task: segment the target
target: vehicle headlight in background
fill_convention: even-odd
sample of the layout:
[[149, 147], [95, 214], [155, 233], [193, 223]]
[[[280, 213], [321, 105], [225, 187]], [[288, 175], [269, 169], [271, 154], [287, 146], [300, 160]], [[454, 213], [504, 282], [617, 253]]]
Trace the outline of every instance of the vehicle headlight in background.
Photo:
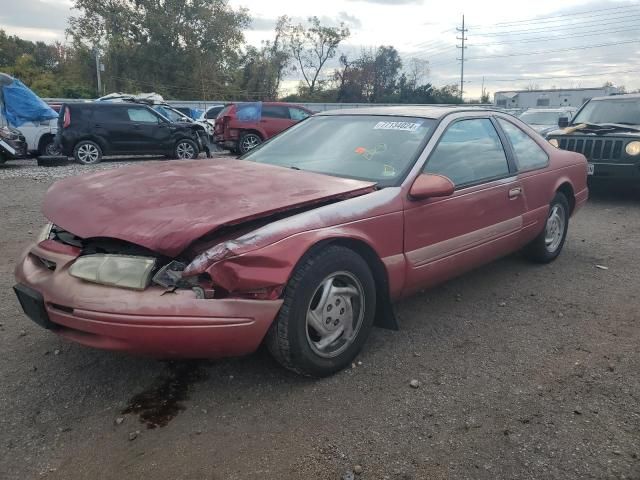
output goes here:
[[559, 143], [557, 139], [553, 138], [549, 140], [549, 143], [553, 146], [557, 148], [559, 147]]
[[78, 278], [91, 282], [108, 285], [139, 290], [144, 290], [149, 283], [152, 271], [155, 265], [156, 258], [150, 257], [104, 254], [96, 254], [79, 257], [70, 268], [70, 274]]
[[38, 235], [36, 242], [39, 243], [50, 238], [51, 231], [53, 227], [53, 223], [47, 223], [41, 230]]
[[640, 154], [640, 141], [634, 141], [630, 142], [626, 145], [625, 150], [628, 155], [634, 156]]

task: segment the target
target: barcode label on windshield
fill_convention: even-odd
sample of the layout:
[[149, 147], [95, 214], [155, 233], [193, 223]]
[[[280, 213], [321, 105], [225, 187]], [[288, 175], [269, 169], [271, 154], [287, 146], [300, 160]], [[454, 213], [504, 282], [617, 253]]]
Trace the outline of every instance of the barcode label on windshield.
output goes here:
[[420, 123], [408, 122], [387, 122], [383, 121], [377, 123], [374, 127], [374, 129], [391, 130], [397, 130], [413, 132], [417, 131], [421, 125]]

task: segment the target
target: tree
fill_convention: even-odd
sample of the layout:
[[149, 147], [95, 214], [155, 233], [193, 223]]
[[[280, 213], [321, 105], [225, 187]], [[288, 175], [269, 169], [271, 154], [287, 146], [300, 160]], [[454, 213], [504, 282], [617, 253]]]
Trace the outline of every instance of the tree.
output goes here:
[[102, 53], [106, 67], [104, 78], [108, 89], [115, 91], [127, 91], [153, 90], [170, 97], [176, 96], [203, 99], [228, 95], [234, 90], [233, 77], [240, 60], [239, 52], [244, 42], [243, 31], [249, 24], [249, 17], [246, 10], [241, 8], [236, 10], [230, 7], [227, 0], [74, 0], [74, 6], [80, 13], [70, 19], [68, 33], [75, 45], [87, 49], [98, 48]]
[[291, 64], [291, 55], [284, 43], [284, 38], [290, 22], [288, 16], [282, 16], [277, 21], [274, 40], [263, 42], [262, 47], [258, 49], [249, 45], [242, 61], [242, 70], [239, 89], [243, 90], [247, 99], [268, 100], [276, 100], [282, 78]]
[[309, 26], [305, 27], [301, 24], [288, 28], [287, 37], [289, 48], [297, 67], [303, 78], [310, 96], [313, 96], [321, 80], [320, 76], [327, 61], [335, 56], [338, 45], [351, 34], [343, 22], [337, 27], [322, 26], [318, 17], [314, 16], [308, 19]]

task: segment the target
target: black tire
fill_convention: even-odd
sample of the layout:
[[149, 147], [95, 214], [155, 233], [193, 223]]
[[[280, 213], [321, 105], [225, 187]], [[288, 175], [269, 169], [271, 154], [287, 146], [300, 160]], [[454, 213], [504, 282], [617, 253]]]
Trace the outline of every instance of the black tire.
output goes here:
[[[570, 209], [568, 201], [566, 197], [563, 193], [557, 192], [550, 204], [547, 221], [543, 230], [534, 240], [525, 247], [524, 254], [528, 259], [537, 263], [549, 263], [556, 259], [561, 252], [565, 242], [569, 224]], [[551, 222], [551, 217], [556, 209], [562, 212], [562, 218], [554, 225], [549, 225], [557, 222]], [[562, 231], [554, 234], [554, 228], [559, 228], [561, 225]], [[553, 242], [549, 243], [549, 238], [556, 238]]]
[[39, 156], [57, 156], [61, 155], [60, 148], [56, 146], [55, 141], [55, 137], [47, 137], [40, 142], [40, 146], [38, 152]]
[[174, 151], [174, 155], [176, 159], [180, 159], [184, 160], [193, 159], [197, 158], [200, 152], [197, 145], [194, 141], [185, 138], [178, 141], [175, 146]]
[[[273, 357], [284, 367], [302, 375], [314, 377], [322, 377], [330, 375], [350, 365], [363, 346], [373, 326], [376, 306], [376, 290], [374, 278], [366, 261], [355, 252], [345, 247], [333, 245], [306, 256], [296, 268], [284, 292], [284, 303], [266, 338], [266, 344]], [[329, 281], [338, 283], [331, 286], [339, 288], [350, 285], [340, 284], [341, 278], [345, 278], [352, 282], [355, 278], [354, 288], [363, 295], [346, 300], [344, 296], [331, 296], [326, 300], [337, 299], [321, 306], [323, 313], [330, 315], [331, 308], [335, 308], [333, 315], [340, 316], [346, 309], [356, 313], [349, 325], [354, 326], [351, 341], [345, 340], [344, 325], [335, 323], [328, 316], [322, 320], [331, 328], [344, 330], [339, 337], [329, 346], [345, 342], [333, 352], [320, 353], [313, 337], [316, 332], [308, 324], [307, 315], [315, 300], [323, 292], [322, 285]], [[329, 280], [334, 274], [336, 279]], [[344, 303], [339, 303], [342, 297]]]
[[263, 142], [263, 140], [260, 135], [254, 132], [244, 132], [240, 137], [238, 143], [237, 149], [238, 153], [242, 155], [255, 148]]
[[88, 140], [79, 141], [74, 148], [73, 154], [75, 161], [81, 164], [87, 165], [98, 164], [102, 159], [103, 153], [101, 147], [95, 142]]

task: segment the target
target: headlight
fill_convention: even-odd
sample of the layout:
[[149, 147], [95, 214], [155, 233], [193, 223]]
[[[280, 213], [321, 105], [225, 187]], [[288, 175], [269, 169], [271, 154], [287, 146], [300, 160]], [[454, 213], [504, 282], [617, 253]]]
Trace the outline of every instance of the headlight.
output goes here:
[[14, 131], [11, 129], [7, 127], [0, 127], [0, 138], [3, 138], [9, 140], [15, 140], [18, 138], [18, 134]]
[[53, 226], [53, 224], [49, 223], [47, 223], [41, 230], [38, 235], [37, 240], [36, 238], [37, 243], [39, 243], [50, 238], [51, 231]]
[[630, 142], [626, 145], [625, 150], [628, 155], [634, 156], [640, 154], [640, 141], [634, 141]]
[[156, 261], [155, 258], [149, 257], [103, 254], [96, 254], [80, 257], [74, 262], [70, 269], [70, 274], [76, 277], [87, 281], [101, 284], [133, 289], [144, 290], [149, 283], [150, 277]]
[[551, 145], [557, 148], [559, 147], [559, 143], [557, 139], [553, 138], [554, 139], [550, 139], [549, 142]]

